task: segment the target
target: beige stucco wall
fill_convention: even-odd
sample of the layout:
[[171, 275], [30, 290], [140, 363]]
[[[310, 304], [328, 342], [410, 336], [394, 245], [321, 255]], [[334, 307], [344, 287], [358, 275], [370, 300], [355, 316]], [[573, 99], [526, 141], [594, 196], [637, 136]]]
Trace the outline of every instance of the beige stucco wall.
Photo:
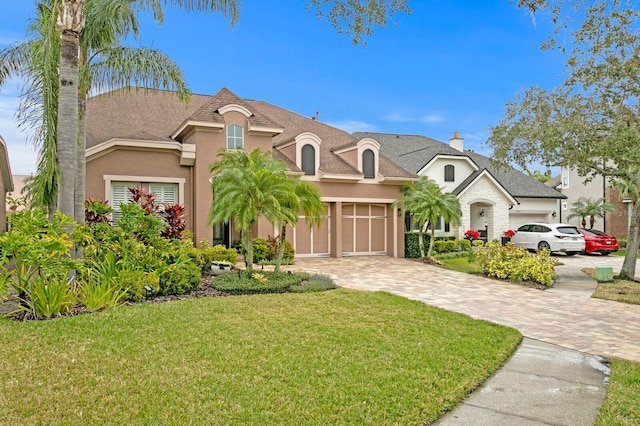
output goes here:
[[[185, 179], [185, 188], [189, 188], [191, 184], [191, 167], [180, 166], [180, 159], [179, 152], [166, 150], [162, 151], [157, 151], [126, 149], [117, 149], [95, 158], [90, 158], [87, 163], [86, 184], [85, 190], [87, 197], [109, 201], [110, 193], [105, 187], [105, 176], [117, 176], [112, 180], [149, 182], [149, 178], [166, 178]], [[193, 225], [193, 200], [192, 195], [188, 190], [184, 194], [184, 203], [187, 213], [187, 223], [190, 229]]]

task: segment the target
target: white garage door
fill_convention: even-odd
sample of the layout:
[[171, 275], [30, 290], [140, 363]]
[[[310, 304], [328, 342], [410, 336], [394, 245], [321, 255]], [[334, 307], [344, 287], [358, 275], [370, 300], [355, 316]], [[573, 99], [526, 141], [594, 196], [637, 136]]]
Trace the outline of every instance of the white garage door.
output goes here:
[[510, 229], [516, 230], [517, 228], [526, 223], [537, 223], [541, 222], [544, 223], [548, 222], [548, 214], [536, 213], [524, 213], [520, 214], [516, 213], [510, 214]]

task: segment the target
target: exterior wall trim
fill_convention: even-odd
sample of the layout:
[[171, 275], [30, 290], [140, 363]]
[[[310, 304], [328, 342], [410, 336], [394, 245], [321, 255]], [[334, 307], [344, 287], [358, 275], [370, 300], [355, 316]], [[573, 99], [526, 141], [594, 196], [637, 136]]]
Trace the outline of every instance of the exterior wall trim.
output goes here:
[[417, 174], [420, 175], [425, 174], [427, 169], [434, 163], [439, 159], [464, 160], [471, 165], [474, 170], [479, 170], [478, 165], [469, 157], [465, 155], [458, 156], [452, 155], [435, 155], [432, 159], [419, 170]]
[[133, 176], [129, 175], [104, 175], [103, 177], [105, 184], [105, 199], [111, 192], [111, 184], [113, 181], [136, 182], [163, 183], [174, 183], [178, 184], [178, 203], [184, 205], [184, 190], [186, 178], [166, 177]]

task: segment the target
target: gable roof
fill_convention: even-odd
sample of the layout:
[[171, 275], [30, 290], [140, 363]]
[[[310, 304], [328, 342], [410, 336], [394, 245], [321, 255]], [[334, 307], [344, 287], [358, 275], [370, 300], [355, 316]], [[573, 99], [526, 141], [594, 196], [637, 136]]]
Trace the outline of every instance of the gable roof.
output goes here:
[[479, 169], [463, 182], [469, 185], [474, 180], [473, 176], [478, 174], [481, 170], [486, 169], [510, 195], [516, 198], [541, 198], [564, 199], [566, 196], [519, 171], [512, 168], [506, 169], [499, 169], [493, 166], [491, 159], [469, 150], [459, 151], [451, 147], [446, 143], [425, 136], [413, 135], [406, 135], [366, 132], [357, 132], [352, 135], [357, 138], [371, 137], [381, 144], [381, 153], [387, 156], [392, 160], [409, 171], [418, 172], [427, 164], [438, 156], [452, 156], [470, 159]]

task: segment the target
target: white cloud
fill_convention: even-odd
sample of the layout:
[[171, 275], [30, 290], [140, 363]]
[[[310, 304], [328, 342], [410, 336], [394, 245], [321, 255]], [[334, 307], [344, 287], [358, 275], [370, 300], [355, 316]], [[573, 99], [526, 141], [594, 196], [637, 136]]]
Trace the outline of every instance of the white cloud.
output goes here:
[[326, 122], [326, 124], [340, 129], [349, 133], [358, 132], [376, 132], [379, 128], [373, 124], [355, 120], [343, 120], [345, 121], [340, 121]]
[[447, 119], [446, 118], [443, 114], [439, 113], [435, 112], [437, 113], [432, 113], [425, 116], [420, 119], [420, 121], [425, 123], [432, 124], [443, 122]]
[[410, 114], [406, 114], [398, 112], [394, 112], [387, 115], [383, 118], [387, 121], [401, 123], [406, 123], [413, 122], [420, 123], [435, 124], [443, 122], [447, 120], [447, 118], [442, 112], [434, 111], [421, 116]]
[[7, 145], [9, 156], [11, 170], [13, 174], [27, 175], [36, 172], [37, 155], [32, 145], [27, 143], [27, 136], [23, 131], [18, 128], [18, 123], [15, 118], [15, 114], [18, 108], [19, 102], [17, 95], [17, 91], [11, 89], [11, 82], [9, 82], [3, 87], [9, 89], [0, 93], [0, 132]]

